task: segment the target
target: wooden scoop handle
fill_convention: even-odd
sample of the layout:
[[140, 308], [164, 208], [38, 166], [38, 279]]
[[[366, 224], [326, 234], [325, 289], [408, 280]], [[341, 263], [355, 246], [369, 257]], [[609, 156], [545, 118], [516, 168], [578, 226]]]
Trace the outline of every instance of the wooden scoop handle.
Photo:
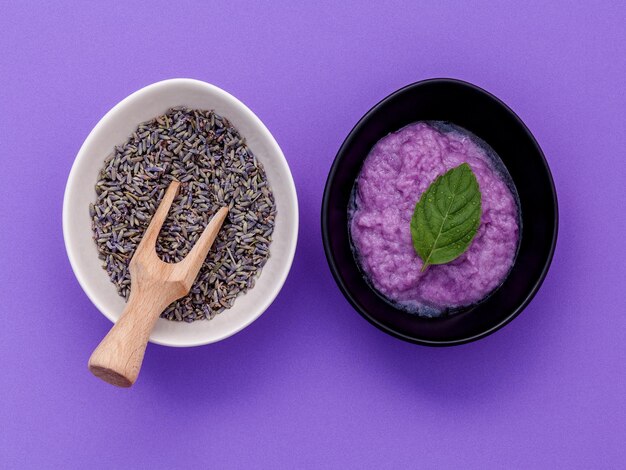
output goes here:
[[130, 387], [136, 380], [140, 370], [150, 334], [161, 313], [170, 303], [169, 299], [164, 299], [157, 286], [133, 289], [122, 315], [91, 355], [88, 365], [89, 369], [94, 375], [111, 384], [122, 387]]

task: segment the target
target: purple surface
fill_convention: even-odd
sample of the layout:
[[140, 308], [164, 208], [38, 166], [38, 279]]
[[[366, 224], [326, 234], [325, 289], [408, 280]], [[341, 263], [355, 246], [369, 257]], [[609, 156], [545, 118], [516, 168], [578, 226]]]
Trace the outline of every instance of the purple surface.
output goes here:
[[[128, 467], [297, 468], [506, 467], [615, 468], [626, 463], [626, 320], [624, 248], [626, 162], [626, 7], [609, 2], [553, 3], [540, 9], [515, 5], [451, 7], [441, 2], [416, 2], [408, 11], [393, 4], [323, 3], [312, 9], [262, 3], [158, 2], [130, 5], [6, 2], [0, 8], [0, 198], [0, 301], [3, 324], [0, 330], [0, 468], [121, 468]], [[283, 290], [266, 314], [244, 331], [220, 343], [188, 350], [150, 345], [140, 379], [132, 390], [112, 389], [86, 371], [86, 358], [111, 325], [84, 296], [66, 259], [61, 232], [61, 205], [66, 176], [83, 139], [104, 113], [132, 91], [157, 80], [179, 76], [199, 78], [219, 85], [245, 101], [271, 129], [289, 159], [300, 197], [301, 233], [293, 269]], [[320, 202], [327, 171], [342, 140], [363, 113], [384, 96], [410, 82], [436, 76], [458, 77], [486, 88], [507, 102], [534, 132], [550, 162], [559, 195], [562, 226], [553, 266], [535, 301], [512, 324], [480, 342], [448, 349], [429, 349], [400, 342], [376, 330], [355, 313], [336, 288], [323, 255], [319, 223]]]

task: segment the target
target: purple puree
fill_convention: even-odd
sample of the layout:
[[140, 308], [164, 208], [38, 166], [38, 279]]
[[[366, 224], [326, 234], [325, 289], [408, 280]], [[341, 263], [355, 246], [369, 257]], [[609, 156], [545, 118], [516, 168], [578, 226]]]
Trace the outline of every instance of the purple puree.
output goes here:
[[[374, 147], [365, 162], [358, 178], [354, 209], [351, 214], [350, 225], [353, 244], [362, 269], [376, 289], [386, 298], [410, 311], [429, 316], [434, 316], [449, 308], [464, 306], [480, 301], [503, 282], [511, 267], [517, 251], [519, 226], [517, 197], [512, 192], [513, 185], [499, 157], [483, 142], [469, 132], [440, 123], [417, 122], [381, 139]], [[457, 259], [445, 265], [431, 265], [421, 274], [422, 261], [413, 248], [410, 230], [410, 220], [419, 197], [438, 176], [464, 162], [468, 163], [477, 177], [482, 196], [482, 214], [480, 227], [469, 249]]]

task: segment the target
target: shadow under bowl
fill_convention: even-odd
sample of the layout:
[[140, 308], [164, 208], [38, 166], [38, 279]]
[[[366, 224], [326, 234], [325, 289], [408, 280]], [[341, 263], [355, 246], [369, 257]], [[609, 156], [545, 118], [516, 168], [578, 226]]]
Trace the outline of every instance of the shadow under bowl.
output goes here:
[[[342, 293], [358, 312], [372, 324], [389, 334], [407, 341], [430, 346], [446, 346], [462, 344], [485, 337], [507, 324], [525, 308], [539, 289], [550, 266], [556, 243], [558, 227], [558, 210], [556, 192], [549, 168], [541, 149], [528, 129], [516, 114], [495, 96], [469, 83], [453, 79], [431, 79], [409, 85], [388, 96], [366, 113], [349, 134], [340, 149], [330, 170], [323, 197], [321, 218], [324, 249], [332, 273]], [[522, 222], [518, 255], [508, 276], [500, 287], [478, 304], [455, 310], [455, 314], [432, 318], [421, 317], [396, 308], [375, 292], [365, 280], [353, 255], [348, 228], [348, 210], [352, 188], [371, 149], [384, 136], [416, 121], [447, 121], [468, 130], [490, 145], [505, 164], [518, 191]]]

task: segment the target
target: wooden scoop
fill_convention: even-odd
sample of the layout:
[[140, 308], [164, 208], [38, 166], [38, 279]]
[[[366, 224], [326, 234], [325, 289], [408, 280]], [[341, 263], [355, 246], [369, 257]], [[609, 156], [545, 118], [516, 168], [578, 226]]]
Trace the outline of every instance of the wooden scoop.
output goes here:
[[163, 262], [157, 255], [155, 246], [159, 233], [180, 185], [179, 181], [173, 181], [168, 188], [130, 262], [131, 292], [126, 306], [120, 318], [92, 354], [88, 363], [89, 370], [95, 375], [108, 383], [122, 387], [130, 387], [135, 381], [139, 373], [150, 334], [157, 320], [164, 309], [174, 301], [188, 294], [197, 275], [221, 227], [228, 212], [228, 207], [222, 207], [215, 215], [206, 227], [198, 241], [183, 260], [175, 264]]

